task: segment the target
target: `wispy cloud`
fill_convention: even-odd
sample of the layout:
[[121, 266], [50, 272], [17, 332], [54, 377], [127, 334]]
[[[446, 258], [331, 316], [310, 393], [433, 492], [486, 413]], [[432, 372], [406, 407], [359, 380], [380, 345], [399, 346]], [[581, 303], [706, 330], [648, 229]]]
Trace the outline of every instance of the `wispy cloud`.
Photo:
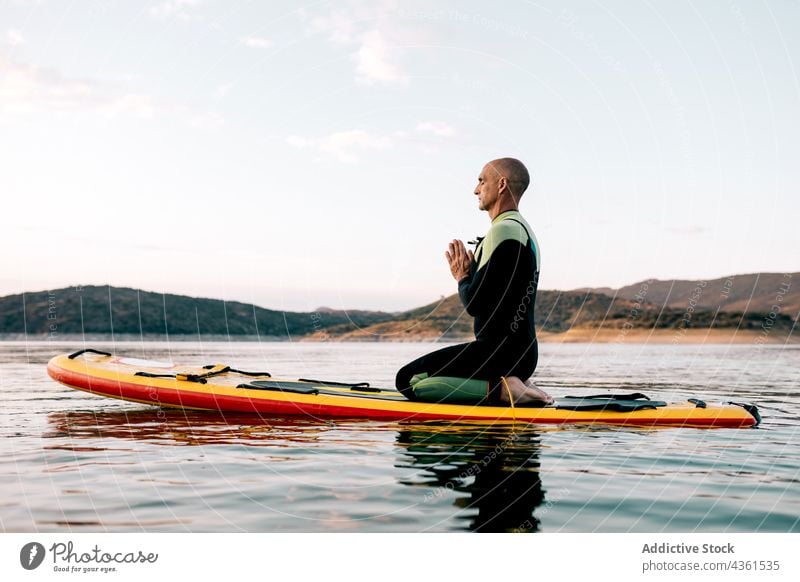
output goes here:
[[362, 35], [359, 48], [353, 55], [356, 66], [356, 77], [358, 81], [368, 84], [386, 84], [407, 83], [408, 77], [393, 60], [396, 56], [396, 52], [389, 46], [381, 32], [377, 30], [372, 30]]
[[312, 18], [309, 23], [308, 29], [311, 34], [323, 33], [328, 35], [331, 41], [338, 44], [348, 44], [356, 42], [359, 35], [358, 22], [360, 19], [358, 14], [350, 9], [345, 12], [335, 12], [325, 15], [317, 15]]
[[117, 92], [102, 84], [92, 80], [67, 78], [53, 68], [42, 68], [15, 61], [0, 55], [0, 115], [23, 115], [37, 112], [60, 111], [93, 110], [106, 116], [131, 115], [142, 118], [149, 118], [154, 115], [155, 105], [150, 97], [130, 92]]
[[113, 117], [129, 115], [144, 119], [148, 119], [153, 118], [156, 112], [156, 106], [152, 98], [148, 96], [134, 93], [127, 93], [113, 98], [107, 102], [99, 106], [98, 111], [108, 117]]
[[5, 33], [3, 37], [3, 42], [7, 45], [13, 47], [23, 44], [25, 40], [23, 35], [19, 31], [12, 29], [8, 29]]
[[428, 121], [419, 123], [414, 130], [421, 133], [432, 134], [441, 137], [450, 137], [456, 135], [455, 129], [449, 125], [440, 121]]
[[197, 17], [191, 10], [200, 4], [202, 0], [168, 0], [150, 7], [148, 11], [151, 16], [162, 19], [172, 18], [174, 17], [185, 20], [190, 20]]
[[15, 61], [0, 54], [0, 114], [24, 114], [38, 109], [55, 110], [70, 110], [88, 106], [96, 106], [100, 100], [97, 85], [90, 81], [65, 78], [54, 69], [36, 67]]
[[449, 138], [457, 135], [456, 129], [445, 123], [440, 121], [425, 121], [417, 124], [413, 131], [403, 130], [397, 130], [385, 135], [371, 133], [362, 129], [356, 129], [338, 132], [323, 137], [304, 137], [293, 135], [287, 138], [287, 143], [292, 147], [314, 149], [343, 163], [354, 163], [360, 161], [362, 155], [369, 151], [382, 150], [401, 144], [411, 144], [415, 147], [421, 147], [426, 151], [434, 151], [437, 142], [441, 142], [441, 138]]
[[353, 163], [359, 161], [359, 154], [364, 151], [379, 149], [385, 149], [392, 146], [393, 142], [389, 137], [375, 135], [360, 129], [356, 129], [334, 133], [324, 137], [310, 138], [295, 136], [290, 136], [286, 142], [297, 148], [309, 148], [316, 149], [333, 157], [338, 161], [344, 163]]
[[197, 113], [188, 117], [188, 124], [193, 128], [206, 131], [215, 131], [224, 127], [227, 123], [223, 115], [213, 111], [207, 111], [205, 112]]
[[318, 15], [311, 19], [308, 30], [313, 34], [326, 34], [333, 44], [346, 47], [352, 50], [350, 56], [355, 65], [355, 77], [357, 82], [364, 84], [406, 84], [410, 78], [401, 65], [403, 55], [396, 39], [399, 34], [396, 28], [383, 27], [379, 24], [385, 14], [391, 10], [391, 4], [384, 2], [350, 2], [346, 10], [341, 9], [322, 16]]
[[671, 233], [686, 236], [697, 236], [709, 233], [711, 229], [708, 227], [696, 225], [685, 225], [683, 226], [675, 226], [667, 227], [666, 230]]
[[212, 93], [212, 98], [218, 101], [223, 99], [227, 97], [229, 93], [233, 90], [236, 85], [235, 82], [230, 82], [218, 86]]
[[250, 48], [258, 49], [262, 49], [271, 47], [274, 43], [269, 39], [261, 37], [247, 36], [240, 39], [241, 44]]
[[179, 104], [164, 103], [149, 95], [123, 89], [117, 85], [94, 80], [69, 78], [53, 68], [40, 67], [17, 61], [0, 53], [0, 119], [52, 112], [86, 111], [107, 117], [132, 117], [140, 119], [150, 119], [160, 116], [171, 116], [182, 120], [189, 126], [204, 129], [214, 129], [222, 126], [224, 119], [215, 112], [201, 111]]

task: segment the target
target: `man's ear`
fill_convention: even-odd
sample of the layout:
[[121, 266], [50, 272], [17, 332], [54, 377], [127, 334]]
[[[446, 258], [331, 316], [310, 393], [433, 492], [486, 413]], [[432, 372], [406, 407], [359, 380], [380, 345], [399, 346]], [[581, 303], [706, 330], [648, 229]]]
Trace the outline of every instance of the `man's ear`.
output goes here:
[[501, 194], [508, 191], [509, 190], [508, 185], [508, 181], [506, 177], [500, 177], [498, 181], [498, 194]]

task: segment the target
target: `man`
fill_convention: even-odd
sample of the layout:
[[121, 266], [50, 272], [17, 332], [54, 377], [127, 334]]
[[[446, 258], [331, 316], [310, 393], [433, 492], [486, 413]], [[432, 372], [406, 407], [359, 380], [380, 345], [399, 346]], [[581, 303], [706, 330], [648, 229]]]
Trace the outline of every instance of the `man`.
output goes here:
[[474, 193], [479, 199], [479, 209], [487, 212], [492, 224], [486, 236], [478, 242], [475, 252], [467, 251], [462, 241], [453, 239], [445, 253], [452, 274], [458, 283], [459, 295], [468, 313], [473, 316], [476, 341], [445, 348], [421, 357], [398, 370], [396, 387], [410, 399], [414, 398], [410, 385], [411, 377], [424, 372], [431, 376], [446, 376], [487, 380], [489, 388], [485, 399], [487, 403], [548, 404], [554, 401], [550, 396], [527, 381], [535, 369], [539, 357], [534, 325], [534, 306], [539, 276], [540, 256], [536, 240], [529, 226], [518, 211], [519, 202], [530, 181], [529, 173], [521, 161], [502, 157], [483, 166]]

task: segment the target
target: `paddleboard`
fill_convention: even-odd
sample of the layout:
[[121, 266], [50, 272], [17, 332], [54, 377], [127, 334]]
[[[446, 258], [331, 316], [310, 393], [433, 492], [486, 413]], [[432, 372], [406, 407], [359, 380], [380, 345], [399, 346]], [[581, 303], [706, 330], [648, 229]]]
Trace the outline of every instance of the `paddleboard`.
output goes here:
[[761, 422], [757, 409], [753, 404], [731, 402], [714, 404], [695, 399], [679, 402], [652, 401], [643, 395], [573, 395], [557, 398], [553, 405], [539, 407], [471, 405], [410, 401], [394, 389], [372, 387], [365, 382], [349, 383], [312, 379], [278, 379], [263, 371], [245, 371], [223, 364], [188, 366], [171, 362], [120, 356], [85, 348], [74, 353], [55, 356], [48, 364], [48, 375], [66, 386], [101, 396], [168, 408], [276, 415], [300, 415], [321, 418], [365, 418], [386, 420], [503, 421], [550, 424], [589, 423], [654, 426], [711, 427], [751, 427]]

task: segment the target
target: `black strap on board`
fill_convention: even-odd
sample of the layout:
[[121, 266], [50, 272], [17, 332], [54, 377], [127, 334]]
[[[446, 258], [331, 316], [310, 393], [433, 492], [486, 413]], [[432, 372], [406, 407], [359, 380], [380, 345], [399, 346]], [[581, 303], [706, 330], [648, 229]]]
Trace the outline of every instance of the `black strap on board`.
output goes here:
[[[271, 373], [267, 372], [254, 372], [241, 370], [232, 368], [228, 368], [227, 372], [230, 372], [248, 376], [257, 377], [265, 376], [266, 377], [272, 377]], [[212, 369], [216, 366], [212, 364], [210, 365], [203, 366], [203, 369]]]
[[277, 381], [254, 381], [250, 383], [237, 385], [237, 388], [251, 389], [284, 392], [291, 393], [315, 395], [319, 394], [319, 390], [317, 388], [309, 386], [299, 386], [293, 383], [285, 383]]
[[365, 392], [380, 392], [380, 388], [371, 388], [368, 382], [349, 383], [334, 381], [330, 381], [310, 379], [300, 378], [298, 382], [305, 382], [317, 384], [325, 386], [336, 386], [347, 387], [353, 390]]
[[707, 408], [707, 403], [702, 400], [695, 398], [690, 398], [689, 397], [688, 402], [695, 404], [696, 407], [702, 409]]
[[68, 354], [68, 359], [74, 359], [85, 353], [92, 353], [104, 356], [111, 356], [112, 354], [108, 352], [103, 351], [90, 348], [86, 348], [77, 351], [69, 355]]
[[762, 420], [758, 407], [753, 404], [729, 401], [725, 403], [728, 404], [739, 406], [743, 408], [752, 415], [756, 422], [756, 425], [761, 424]]
[[636, 392], [638, 393], [622, 394], [602, 394], [596, 395], [576, 396], [572, 395], [564, 396], [561, 398], [574, 399], [598, 399], [621, 400], [625, 401], [645, 399], [646, 400], [650, 400], [650, 398], [644, 394]]
[[235, 369], [225, 366], [215, 369], [217, 365], [207, 365], [202, 368], [211, 371], [199, 374], [173, 373], [175, 374], [162, 374], [139, 371], [133, 375], [151, 378], [176, 378], [180, 380], [205, 384], [209, 378], [229, 373], [230, 372], [255, 377], [271, 377], [271, 374], [267, 372], [251, 372]]
[[225, 366], [220, 369], [201, 374], [186, 374], [182, 373], [168, 374], [157, 374], [143, 371], [139, 371], [134, 374], [136, 376], [154, 378], [175, 378], [181, 380], [203, 384], [207, 383], [207, 379], [216, 376], [230, 372], [230, 367]]
[[575, 399], [567, 401], [557, 399], [554, 408], [563, 410], [582, 411], [603, 411], [630, 412], [667, 406], [666, 402], [659, 401], [623, 400], [615, 400], [606, 398], [596, 399], [584, 398], [586, 399]]

